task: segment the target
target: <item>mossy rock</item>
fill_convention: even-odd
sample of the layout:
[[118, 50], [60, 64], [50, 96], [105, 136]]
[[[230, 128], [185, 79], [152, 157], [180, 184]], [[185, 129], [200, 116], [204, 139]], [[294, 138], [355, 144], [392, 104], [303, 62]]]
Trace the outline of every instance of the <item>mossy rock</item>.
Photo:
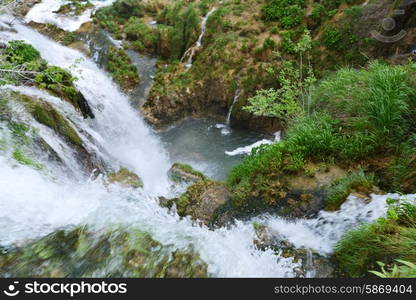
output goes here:
[[0, 276], [5, 277], [133, 277], [141, 278], [146, 277], [207, 277], [207, 266], [193, 250], [172, 250], [156, 241], [147, 233], [137, 229], [127, 230], [118, 228], [96, 233], [84, 227], [78, 227], [69, 231], [59, 230], [45, 237], [17, 248], [11, 249], [0, 254]]
[[28, 25], [34, 28], [38, 31], [52, 39], [67, 46], [73, 43], [77, 40], [77, 38], [76, 34], [72, 32], [68, 32], [56, 26], [57, 25], [49, 24], [38, 23], [36, 22], [32, 21], [28, 23]]
[[270, 228], [262, 224], [253, 223], [256, 235], [256, 239], [253, 241], [256, 247], [262, 251], [271, 250], [275, 252], [280, 256], [293, 259], [293, 261], [300, 264], [300, 266], [295, 268], [294, 271], [297, 277], [304, 277], [311, 273], [317, 278], [326, 278], [334, 276], [334, 263], [331, 257], [324, 256], [314, 250], [305, 248], [297, 248], [287, 240], [287, 238], [275, 232]]
[[178, 198], [172, 199], [164, 199], [161, 203], [162, 206], [170, 208], [175, 204], [177, 209], [178, 215], [182, 217], [189, 216], [193, 219], [201, 221], [206, 225], [211, 225], [211, 222], [217, 211], [220, 207], [230, 200], [230, 192], [224, 183], [208, 180], [201, 180], [188, 187], [187, 191]]
[[118, 183], [122, 185], [122, 186], [134, 188], [135, 189], [144, 187], [143, 186], [143, 182], [139, 176], [125, 168], [121, 168], [118, 172], [112, 173], [108, 175], [109, 182], [112, 183]]
[[60, 135], [64, 137], [69, 142], [77, 146], [83, 147], [82, 140], [70, 124], [53, 106], [46, 102], [42, 100], [33, 98], [15, 93], [14, 95], [16, 99], [22, 103], [38, 122], [50, 128]]
[[169, 178], [174, 182], [177, 183], [193, 183], [198, 182], [198, 181], [207, 179], [207, 177], [202, 173], [192, 168], [190, 165], [178, 163], [175, 163], [170, 169], [168, 173]]
[[78, 16], [80, 15], [88, 9], [92, 8], [95, 6], [88, 0], [70, 0], [68, 3], [61, 5], [59, 9], [56, 11], [54, 11], [54, 13], [64, 15], [74, 15]]
[[[14, 91], [4, 90], [3, 95], [4, 104], [10, 103], [16, 105], [23, 106], [28, 114], [32, 115], [34, 120], [52, 130], [76, 152], [76, 156], [86, 173], [90, 174], [94, 171], [104, 172], [104, 162], [86, 149], [81, 138], [78, 134], [73, 124], [52, 105], [40, 98], [27, 96]], [[41, 165], [32, 157], [33, 149], [40, 151], [47, 155], [49, 160], [59, 164], [63, 162], [56, 151], [39, 135], [36, 129], [25, 123], [14, 122], [13, 110], [10, 110], [8, 105], [4, 105], [5, 110], [0, 113], [0, 120], [9, 124], [9, 128], [12, 132], [15, 143], [14, 151], [13, 155], [16, 161], [35, 168], [36, 169], [42, 169]], [[0, 100], [0, 109], [3, 102]]]
[[[20, 69], [26, 76], [17, 75], [18, 73], [12, 75], [5, 73], [0, 80], [0, 84], [4, 85], [6, 84], [21, 85], [30, 83], [35, 85], [39, 88], [47, 91], [53, 95], [58, 97], [70, 103], [77, 110], [81, 112], [84, 118], [95, 118], [93, 112], [88, 102], [80, 91], [75, 87], [74, 82], [76, 78], [72, 76], [70, 72], [58, 66], [49, 65], [45, 60], [41, 58], [39, 51], [31, 45], [19, 40], [11, 40], [2, 50], [0, 54], [4, 55], [5, 59], [2, 63], [3, 68]], [[57, 34], [61, 34], [59, 31]]]

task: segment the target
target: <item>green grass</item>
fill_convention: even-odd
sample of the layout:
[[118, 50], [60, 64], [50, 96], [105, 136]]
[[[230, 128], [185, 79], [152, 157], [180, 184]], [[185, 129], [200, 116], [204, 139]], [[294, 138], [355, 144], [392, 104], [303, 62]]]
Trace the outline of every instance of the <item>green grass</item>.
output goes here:
[[349, 127], [350, 131], [356, 131], [364, 133], [373, 138], [375, 143], [384, 147], [389, 146], [393, 146], [407, 138], [411, 134], [414, 123], [411, 116], [411, 108], [415, 106], [413, 99], [416, 91], [416, 85], [411, 79], [416, 73], [415, 65], [395, 66], [388, 65], [377, 62], [372, 62], [368, 69], [357, 70], [345, 68], [338, 71], [331, 77], [322, 81], [313, 95], [315, 109], [326, 111], [335, 118], [343, 120], [344, 124]]
[[[182, 1], [171, 1], [159, 11], [153, 7], [151, 3], [132, 3], [128, 5], [121, 0], [114, 2], [112, 6], [106, 7], [99, 9], [95, 15], [95, 20], [102, 26], [114, 34], [116, 38], [121, 39], [124, 33], [134, 49], [142, 53], [160, 55], [163, 59], [172, 60], [181, 59], [186, 50], [197, 40], [200, 29], [200, 18], [201, 11], [192, 3], [186, 3]], [[143, 17], [146, 15], [151, 16], [158, 21], [158, 25], [155, 29], [149, 26]], [[207, 5], [210, 1], [205, 1], [203, 5]]]
[[343, 178], [338, 180], [331, 185], [327, 191], [328, 195], [325, 202], [325, 209], [331, 211], [338, 210], [340, 207], [351, 193], [354, 190], [361, 192], [367, 193], [371, 192], [373, 185], [375, 182], [374, 176], [370, 175], [366, 175], [363, 171], [359, 171], [350, 174]]
[[122, 49], [118, 49], [114, 46], [110, 46], [109, 51], [108, 62], [106, 67], [112, 76], [115, 82], [120, 85], [123, 90], [130, 90], [134, 88], [140, 81], [137, 68], [133, 65], [131, 60], [127, 53]]
[[401, 260], [396, 260], [397, 263], [392, 267], [388, 268], [390, 269], [385, 269], [385, 264], [381, 262], [378, 262], [379, 265], [381, 269], [381, 271], [371, 271], [369, 272], [381, 278], [416, 278], [416, 264], [407, 261]]
[[352, 277], [358, 277], [368, 275], [368, 271], [376, 269], [379, 261], [385, 264], [393, 264], [396, 259], [406, 260], [412, 262], [416, 261], [416, 206], [407, 202], [401, 204], [395, 201], [389, 201], [390, 205], [389, 211], [386, 218], [380, 218], [376, 223], [362, 226], [357, 229], [347, 233], [339, 243], [337, 244], [334, 255], [338, 263], [340, 270], [345, 276]]
[[415, 65], [393, 66], [374, 62], [366, 69], [357, 70], [345, 68], [318, 83], [311, 93], [311, 113], [302, 115], [290, 121], [283, 141], [277, 144], [263, 146], [255, 150], [238, 165], [231, 170], [227, 182], [232, 189], [237, 203], [249, 206], [255, 201], [272, 203], [285, 188], [273, 186], [287, 175], [306, 174], [305, 163], [334, 163], [348, 168], [357, 169], [361, 164], [368, 165], [368, 161], [376, 158], [380, 159], [380, 164], [375, 170], [375, 176], [366, 176], [362, 173], [353, 174], [331, 187], [326, 205], [329, 210], [337, 210], [352, 190], [361, 187], [369, 190], [374, 182], [382, 182], [382, 188], [387, 191], [412, 193], [416, 190], [416, 177], [414, 172], [416, 163], [414, 136], [416, 125], [411, 113], [416, 107], [415, 99], [416, 85], [413, 78], [416, 72]]

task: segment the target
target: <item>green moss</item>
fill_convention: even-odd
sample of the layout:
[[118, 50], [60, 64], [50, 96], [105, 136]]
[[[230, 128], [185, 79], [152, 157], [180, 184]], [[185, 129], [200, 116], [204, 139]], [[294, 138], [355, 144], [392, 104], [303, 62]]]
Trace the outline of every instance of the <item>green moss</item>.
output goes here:
[[86, 10], [90, 8], [92, 8], [95, 6], [88, 0], [70, 0], [69, 3], [64, 4], [60, 6], [60, 7], [56, 12], [56, 13], [61, 14], [69, 14], [80, 15]]
[[20, 123], [11, 121], [12, 122], [9, 122], [8, 126], [14, 137], [18, 139], [20, 143], [24, 144], [28, 144], [29, 143], [29, 139], [28, 134], [31, 129], [28, 125], [24, 123]]
[[177, 209], [178, 215], [184, 217], [188, 214], [187, 209], [194, 203], [196, 203], [203, 191], [207, 189], [210, 185], [214, 184], [214, 182], [208, 180], [205, 180], [195, 183], [189, 187], [188, 187], [187, 191], [183, 194], [175, 201]]
[[328, 195], [325, 202], [325, 209], [330, 211], [334, 211], [339, 209], [353, 190], [358, 192], [362, 192], [366, 194], [370, 193], [372, 191], [374, 182], [374, 176], [368, 176], [362, 171], [352, 173], [345, 177], [336, 181], [331, 185], [327, 191]]
[[25, 96], [20, 96], [19, 98], [36, 120], [40, 123], [47, 126], [65, 138], [70, 142], [77, 146], [82, 146], [82, 141], [76, 132], [67, 120], [57, 111], [49, 104], [40, 100], [36, 100]]
[[178, 163], [174, 163], [169, 172], [169, 176], [171, 180], [178, 183], [183, 182], [194, 182], [207, 179], [207, 177], [202, 173], [192, 168], [190, 165]]
[[25, 277], [93, 277], [98, 275], [102, 277], [137, 277], [141, 278], [158, 277], [207, 277], [207, 266], [193, 250], [172, 250], [156, 241], [147, 233], [137, 229], [116, 228], [99, 233], [95, 233], [84, 227], [79, 227], [69, 231], [59, 230], [45, 237], [9, 251], [0, 255], [0, 272], [2, 276]]
[[47, 35], [50, 38], [63, 44], [67, 46], [79, 40], [77, 33], [73, 32], [66, 31], [52, 24], [45, 24], [37, 23], [32, 21], [28, 24], [33, 27], [37, 30], [43, 34]]
[[16, 40], [8, 42], [8, 46], [4, 51], [4, 53], [9, 61], [12, 63], [21, 64], [32, 62], [39, 59], [40, 57], [40, 53], [32, 46], [28, 44], [23, 41], [17, 40]]
[[13, 159], [19, 163], [20, 164], [24, 165], [29, 166], [37, 170], [39, 170], [43, 169], [43, 165], [39, 163], [38, 163], [30, 158], [24, 153], [22, 149], [16, 149], [12, 154]]
[[[212, 188], [224, 187], [223, 183], [218, 182], [206, 179], [194, 183], [187, 188], [186, 192], [182, 194], [179, 198], [172, 199], [168, 201], [165, 206], [170, 208], [176, 203], [177, 212], [179, 216], [183, 217], [187, 216], [191, 216], [194, 218], [203, 220], [208, 221], [208, 220], [213, 212], [209, 211], [209, 212], [203, 210], [208, 208], [201, 207], [207, 204], [205, 203], [201, 203], [206, 191]], [[223, 195], [219, 195], [220, 197]]]
[[143, 187], [143, 183], [139, 176], [125, 168], [121, 168], [118, 172], [114, 173], [110, 173], [108, 177], [109, 177], [109, 182], [112, 183], [119, 183], [125, 186], [135, 188], [135, 189]]
[[110, 73], [116, 83], [120, 85], [123, 90], [132, 90], [138, 84], [140, 80], [136, 66], [132, 64], [131, 60], [127, 53], [122, 49], [118, 49], [114, 46], [110, 46], [106, 68]]

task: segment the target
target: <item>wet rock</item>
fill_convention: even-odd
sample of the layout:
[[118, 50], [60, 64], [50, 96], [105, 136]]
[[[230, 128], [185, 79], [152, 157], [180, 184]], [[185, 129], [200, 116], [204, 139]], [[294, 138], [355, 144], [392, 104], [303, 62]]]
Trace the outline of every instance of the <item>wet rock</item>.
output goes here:
[[122, 185], [123, 186], [138, 189], [136, 188], [141, 188], [143, 187], [143, 183], [139, 176], [125, 168], [121, 168], [118, 172], [112, 173], [108, 175], [109, 184], [110, 183], [118, 183]]
[[24, 17], [34, 5], [39, 3], [42, 1], [40, 0], [24, 0], [22, 1], [15, 1], [14, 8], [12, 11], [13, 14], [19, 17]]
[[185, 164], [177, 163], [175, 163], [170, 169], [168, 173], [169, 178], [174, 182], [177, 183], [193, 183], [206, 179], [206, 176], [202, 173], [198, 171], [197, 171], [190, 166]]
[[256, 239], [253, 241], [257, 248], [264, 251], [268, 249], [271, 249], [276, 252], [279, 256], [290, 257], [296, 262], [300, 264], [300, 266], [295, 268], [294, 271], [298, 277], [309, 277], [326, 278], [334, 276], [334, 264], [331, 258], [323, 255], [311, 249], [303, 248], [297, 248], [282, 235], [273, 231], [265, 225], [259, 224], [253, 224], [256, 232]]
[[178, 198], [166, 200], [167, 199], [162, 200], [161, 205], [165, 207], [171, 207], [175, 204], [180, 217], [190, 216], [195, 220], [199, 220], [206, 225], [210, 225], [216, 211], [230, 199], [230, 193], [227, 187], [222, 183], [209, 180], [202, 180], [188, 187], [187, 191]]
[[326, 196], [326, 192], [325, 188], [334, 180], [343, 176], [347, 173], [339, 167], [335, 166], [321, 166], [307, 165], [306, 170], [302, 170], [295, 173], [280, 171], [264, 176], [256, 176], [249, 180], [242, 181], [236, 184], [233, 184], [231, 198], [230, 202], [223, 206], [216, 217], [220, 223], [229, 222], [234, 218], [241, 219], [245, 219], [265, 212], [286, 217], [299, 218], [310, 218], [315, 216], [324, 206]]
[[[72, 148], [77, 154], [77, 158], [81, 163], [87, 173], [91, 174], [94, 170], [98, 173], [104, 173], [104, 164], [94, 153], [90, 153], [85, 147], [82, 140], [73, 126], [54, 106], [40, 98], [26, 96], [16, 92], [3, 91], [4, 95], [8, 101], [16, 102], [24, 106], [28, 113], [31, 114], [36, 121], [52, 129], [55, 133], [63, 138]], [[42, 148], [49, 151], [50, 157], [55, 157], [54, 161], [60, 161], [56, 154], [43, 140], [40, 140], [35, 142]], [[7, 121], [11, 118], [10, 113], [6, 112], [2, 117]]]
[[85, 98], [83, 94], [80, 91], [78, 94], [77, 101], [78, 107], [80, 110], [84, 118], [88, 118], [94, 119], [95, 117], [94, 113], [93, 113], [91, 108], [88, 102]]
[[121, 228], [114, 229], [102, 232], [94, 232], [85, 227], [78, 227], [70, 231], [62, 230], [57, 231], [45, 237], [22, 246], [0, 254], [0, 277], [135, 277], [139, 278], [148, 277], [207, 277], [207, 266], [193, 250], [173, 250], [152, 239], [148, 233], [135, 229], [126, 230]]

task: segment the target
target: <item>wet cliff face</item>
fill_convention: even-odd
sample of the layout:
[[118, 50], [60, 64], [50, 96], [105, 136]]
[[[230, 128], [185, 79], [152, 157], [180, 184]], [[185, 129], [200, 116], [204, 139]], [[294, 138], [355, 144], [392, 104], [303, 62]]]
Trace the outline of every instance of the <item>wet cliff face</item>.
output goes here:
[[266, 1], [259, 3], [253, 1], [237, 4], [225, 2], [208, 19], [206, 35], [201, 48], [196, 52], [192, 66], [189, 70], [182, 64], [169, 65], [161, 64], [148, 101], [143, 108], [146, 118], [153, 125], [162, 126], [189, 116], [215, 116], [220, 119], [224, 119], [232, 103], [235, 89], [240, 85], [242, 94], [232, 113], [232, 124], [236, 126], [274, 130], [282, 127], [281, 121], [268, 118], [257, 118], [243, 110], [248, 98], [254, 95], [257, 89], [275, 87], [279, 86], [276, 76], [280, 69], [282, 61], [291, 61], [296, 65], [299, 61], [298, 55], [293, 54], [290, 49], [300, 33], [306, 28], [312, 33], [313, 47], [309, 54], [315, 74], [318, 78], [327, 71], [331, 71], [342, 65], [365, 66], [369, 60], [376, 59], [388, 60], [393, 63], [404, 63], [413, 58], [413, 51], [416, 47], [416, 34], [414, 13], [416, 6], [414, 1], [403, 1], [399, 2], [385, 1], [355, 1], [350, 4], [333, 5], [331, 13], [321, 17], [317, 24], [315, 8], [320, 1], [311, 1], [304, 10], [305, 18], [299, 25], [289, 29], [283, 29], [278, 21], [265, 21], [263, 14], [263, 8]]

